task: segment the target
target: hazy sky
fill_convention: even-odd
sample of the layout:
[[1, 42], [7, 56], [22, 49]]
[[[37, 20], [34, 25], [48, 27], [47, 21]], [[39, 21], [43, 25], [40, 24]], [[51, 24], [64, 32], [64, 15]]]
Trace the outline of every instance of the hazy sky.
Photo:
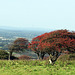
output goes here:
[[58, 29], [64, 29], [75, 30], [75, 0], [0, 0], [0, 27], [5, 27], [9, 28], [14, 27], [18, 29], [34, 29], [32, 30], [36, 29], [41, 30]]

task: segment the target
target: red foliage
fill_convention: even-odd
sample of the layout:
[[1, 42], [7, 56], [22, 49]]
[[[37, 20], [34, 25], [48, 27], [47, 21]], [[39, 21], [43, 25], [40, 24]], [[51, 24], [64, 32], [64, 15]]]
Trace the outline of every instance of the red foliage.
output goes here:
[[25, 60], [31, 59], [31, 56], [21, 55], [23, 56], [18, 57], [18, 59], [23, 60], [24, 60], [27, 59]]
[[19, 45], [20, 48], [23, 49], [27, 48], [28, 44], [29, 43], [27, 39], [23, 38], [19, 38], [15, 40], [14, 43], [14, 44]]
[[48, 60], [49, 59], [49, 55], [48, 57], [44, 57], [43, 60]]
[[32, 48], [30, 49], [36, 52], [39, 52], [37, 51], [41, 52], [39, 51], [44, 52], [45, 52], [49, 53], [55, 51], [62, 52], [66, 50], [71, 52], [75, 52], [75, 32], [70, 32], [67, 30], [58, 30], [54, 31], [47, 33], [41, 35], [34, 38], [33, 39], [29, 45], [29, 48]]

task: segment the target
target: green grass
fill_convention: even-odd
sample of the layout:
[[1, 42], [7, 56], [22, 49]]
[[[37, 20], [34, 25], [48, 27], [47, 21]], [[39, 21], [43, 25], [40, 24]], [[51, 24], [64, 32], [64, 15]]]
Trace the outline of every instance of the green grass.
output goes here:
[[48, 61], [46, 60], [40, 61], [42, 60], [37, 61], [39, 60], [13, 60], [9, 61], [5, 60], [0, 60], [0, 75], [75, 75], [75, 60], [67, 61], [64, 62], [58, 61], [53, 65], [50, 65]]
[[1, 45], [0, 48], [2, 48]]

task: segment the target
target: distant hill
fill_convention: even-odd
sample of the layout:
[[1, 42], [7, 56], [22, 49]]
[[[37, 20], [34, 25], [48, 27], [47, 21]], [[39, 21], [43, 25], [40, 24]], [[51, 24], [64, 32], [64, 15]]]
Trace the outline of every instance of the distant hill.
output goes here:
[[46, 32], [44, 31], [39, 31], [25, 30], [14, 30], [4, 29], [0, 29], [0, 49], [7, 50], [8, 50], [8, 44], [14, 41], [15, 39], [20, 38], [25, 38], [29, 40], [30, 42], [32, 39], [33, 38]]
[[46, 32], [40, 31], [34, 31], [22, 30], [10, 30], [4, 29], [0, 29], [0, 37], [9, 38], [9, 39], [12, 38], [14, 39], [20, 37], [27, 38], [30, 42], [31, 40], [31, 39], [35, 37], [44, 33]]

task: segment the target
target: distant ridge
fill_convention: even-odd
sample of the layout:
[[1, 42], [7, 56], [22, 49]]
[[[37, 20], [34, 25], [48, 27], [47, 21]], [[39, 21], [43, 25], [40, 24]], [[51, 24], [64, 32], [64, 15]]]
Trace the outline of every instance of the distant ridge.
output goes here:
[[0, 30], [8, 30], [21, 31], [36, 31], [40, 32], [38, 31], [45, 32], [49, 32], [54, 30], [52, 29], [48, 29], [46, 28], [42, 29], [44, 28], [40, 29], [42, 28], [37, 28], [33, 27], [33, 29], [29, 28], [17, 27], [4, 26], [0, 26]]
[[25, 38], [26, 38], [30, 41], [33, 40], [31, 39], [42, 34], [47, 33], [44, 31], [40, 31], [28, 30], [14, 30], [4, 29], [0, 28], [0, 37], [9, 38], [9, 39], [12, 38], [12, 39], [15, 38], [15, 39], [20, 37]]

